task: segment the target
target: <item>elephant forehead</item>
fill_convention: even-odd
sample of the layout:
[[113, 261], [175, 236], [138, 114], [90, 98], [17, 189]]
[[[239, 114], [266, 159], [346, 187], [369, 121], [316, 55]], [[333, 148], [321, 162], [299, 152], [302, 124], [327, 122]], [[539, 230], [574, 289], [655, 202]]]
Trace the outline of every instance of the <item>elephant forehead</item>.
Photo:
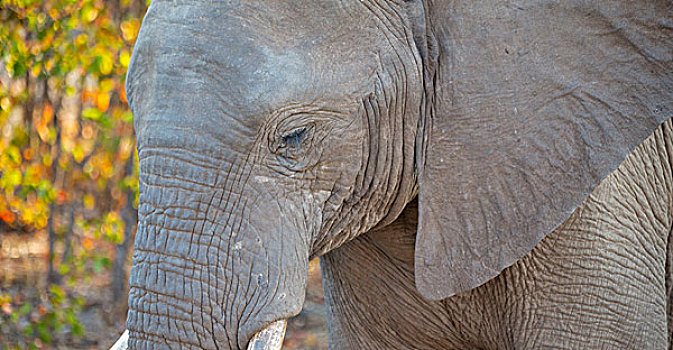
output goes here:
[[376, 23], [369, 28], [361, 23], [349, 23], [358, 20], [351, 9], [318, 1], [289, 4], [281, 1], [259, 2], [237, 2], [233, 1], [170, 3], [159, 1], [153, 2], [145, 20], [137, 48], [138, 56], [147, 56], [145, 69], [167, 77], [181, 77], [176, 83], [188, 85], [187, 90], [197, 91], [203, 96], [210, 96], [220, 103], [229, 104], [226, 108], [255, 114], [264, 110], [273, 110], [287, 104], [324, 99], [335, 100], [358, 93], [370, 86], [378, 65]]

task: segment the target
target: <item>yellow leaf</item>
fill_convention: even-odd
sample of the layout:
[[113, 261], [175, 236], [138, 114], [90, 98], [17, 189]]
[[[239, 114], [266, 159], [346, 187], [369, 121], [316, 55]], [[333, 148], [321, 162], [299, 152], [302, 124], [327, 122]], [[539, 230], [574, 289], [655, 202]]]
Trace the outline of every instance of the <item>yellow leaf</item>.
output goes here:
[[6, 96], [1, 99], [0, 100], [0, 109], [7, 111], [11, 108], [11, 102], [10, 98]]
[[109, 79], [104, 79], [100, 82], [99, 86], [101, 91], [104, 92], [108, 92], [114, 89], [115, 83], [113, 80], [108, 78]]
[[78, 46], [82, 46], [86, 44], [88, 42], [88, 38], [86, 34], [81, 34], [77, 36], [75, 40], [75, 44]]
[[88, 210], [90, 210], [94, 209], [95, 203], [95, 198], [90, 194], [86, 194], [83, 198], [83, 203], [84, 207]]
[[134, 18], [123, 22], [120, 27], [123, 37], [127, 42], [131, 42], [135, 40], [139, 29], [139, 24], [140, 24], [138, 19]]
[[48, 167], [52, 166], [53, 160], [50, 154], [45, 154], [42, 158], [42, 164]]
[[128, 67], [130, 63], [131, 56], [129, 52], [125, 50], [124, 50], [120, 53], [119, 60], [120, 64], [125, 68], [129, 68]]
[[45, 70], [47, 71], [51, 71], [53, 68], [55, 64], [55, 62], [54, 58], [49, 58], [45, 63]]
[[90, 8], [86, 10], [85, 9], [84, 17], [88, 22], [92, 22], [93, 21], [97, 18], [98, 14], [98, 11], [94, 8]]
[[112, 59], [107, 55], [101, 56], [101, 60], [99, 68], [101, 74], [103, 75], [107, 75], [111, 73], [113, 68], [113, 63]]
[[38, 64], [33, 65], [31, 69], [31, 75], [34, 77], [38, 77], [42, 70], [42, 68], [41, 64], [37, 63]]
[[73, 157], [79, 164], [83, 159], [84, 157], [84, 152], [82, 147], [78, 144], [75, 144], [72, 151]]

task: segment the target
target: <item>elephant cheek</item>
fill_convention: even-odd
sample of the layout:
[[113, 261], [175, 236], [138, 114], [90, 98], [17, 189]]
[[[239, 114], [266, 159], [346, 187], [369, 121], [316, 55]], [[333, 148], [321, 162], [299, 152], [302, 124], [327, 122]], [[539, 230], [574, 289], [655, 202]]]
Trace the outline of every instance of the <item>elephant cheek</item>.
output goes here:
[[[231, 204], [213, 205], [212, 197], [213, 188], [192, 183], [166, 185], [160, 176], [144, 176], [145, 186], [139, 209], [139, 230], [136, 238], [130, 282], [129, 311], [127, 322], [129, 333], [129, 347], [135, 349], [176, 347], [180, 348], [231, 349], [245, 348], [252, 336], [275, 321], [292, 317], [300, 311], [303, 303], [309, 249], [279, 221], [281, 216], [277, 209], [262, 198], [256, 198], [254, 206], [238, 204], [250, 202], [240, 198]], [[151, 167], [145, 167], [143, 171], [152, 171]]]

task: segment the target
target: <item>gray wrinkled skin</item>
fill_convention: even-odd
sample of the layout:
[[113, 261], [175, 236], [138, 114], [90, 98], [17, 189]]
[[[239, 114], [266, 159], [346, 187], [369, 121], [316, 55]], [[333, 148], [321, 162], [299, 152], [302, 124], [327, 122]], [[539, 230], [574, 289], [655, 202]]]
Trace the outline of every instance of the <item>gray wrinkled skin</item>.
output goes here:
[[143, 23], [128, 73], [127, 92], [135, 117], [140, 167], [139, 223], [130, 282], [128, 326], [130, 349], [245, 349], [253, 336], [270, 324], [297, 315], [303, 304], [309, 258], [322, 255], [333, 349], [478, 348], [631, 348], [639, 344], [662, 348], [668, 343], [670, 202], [670, 121], [673, 105], [673, 16], [670, 4], [664, 1], [622, 2], [459, 1], [331, 0], [297, 1], [153, 0]]
[[332, 349], [668, 349], [670, 343], [671, 301], [673, 284], [671, 278], [673, 209], [671, 202], [673, 187], [673, 123], [669, 120], [632, 153], [618, 169], [604, 180], [566, 222], [540, 242], [530, 253], [487, 283], [468, 292], [438, 301], [425, 300], [414, 288], [414, 247], [417, 224], [417, 203], [413, 201], [393, 224], [361, 236], [321, 258], [326, 298], [329, 310], [330, 344]]

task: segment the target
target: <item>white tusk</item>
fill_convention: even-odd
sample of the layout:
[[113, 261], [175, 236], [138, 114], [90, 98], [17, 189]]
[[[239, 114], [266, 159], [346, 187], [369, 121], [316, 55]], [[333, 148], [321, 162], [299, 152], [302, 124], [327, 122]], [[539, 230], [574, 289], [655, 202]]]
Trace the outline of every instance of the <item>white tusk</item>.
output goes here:
[[286, 329], [287, 321], [285, 320], [280, 320], [271, 324], [257, 333], [248, 344], [247, 350], [280, 350], [282, 347]]
[[128, 349], [128, 345], [129, 331], [125, 330], [118, 340], [110, 349], [111, 350], [126, 350]]

